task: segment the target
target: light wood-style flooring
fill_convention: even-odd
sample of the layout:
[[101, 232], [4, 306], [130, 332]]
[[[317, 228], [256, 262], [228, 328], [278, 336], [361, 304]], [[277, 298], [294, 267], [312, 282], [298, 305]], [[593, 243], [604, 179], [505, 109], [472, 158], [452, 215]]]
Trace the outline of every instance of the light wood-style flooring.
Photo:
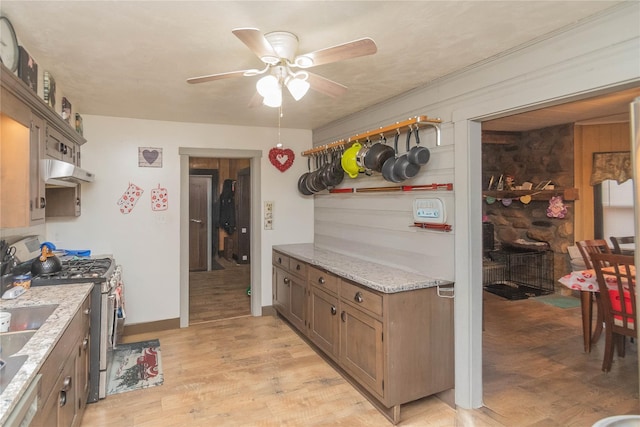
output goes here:
[[191, 325], [216, 320], [227, 319], [250, 315], [251, 311], [250, 297], [245, 293], [251, 282], [249, 264], [239, 264], [221, 257], [215, 260], [225, 268], [221, 270], [189, 272], [189, 324]]
[[[87, 427], [257, 426], [390, 426], [389, 422], [280, 318], [272, 316], [246, 317], [204, 323], [181, 329], [125, 337], [126, 342], [160, 338], [164, 385], [111, 396], [88, 406], [81, 425]], [[485, 321], [483, 361], [485, 407], [475, 410], [454, 410], [435, 397], [428, 397], [402, 407], [400, 426], [546, 426], [590, 426], [597, 420], [613, 415], [639, 413], [638, 386], [637, 343], [628, 345], [625, 359], [615, 357], [611, 373], [605, 374], [601, 370], [603, 339], [596, 343], [590, 355], [583, 352], [579, 308], [563, 309], [534, 300], [509, 301], [485, 292]]]

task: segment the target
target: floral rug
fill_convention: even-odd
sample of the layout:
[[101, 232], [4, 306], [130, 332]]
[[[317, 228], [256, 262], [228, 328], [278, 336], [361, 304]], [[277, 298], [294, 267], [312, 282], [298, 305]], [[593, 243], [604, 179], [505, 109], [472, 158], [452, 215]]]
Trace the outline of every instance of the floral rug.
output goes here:
[[160, 346], [159, 339], [139, 342], [120, 344], [114, 350], [112, 363], [108, 372], [108, 380], [107, 395], [120, 393], [161, 385], [163, 382], [163, 377]]

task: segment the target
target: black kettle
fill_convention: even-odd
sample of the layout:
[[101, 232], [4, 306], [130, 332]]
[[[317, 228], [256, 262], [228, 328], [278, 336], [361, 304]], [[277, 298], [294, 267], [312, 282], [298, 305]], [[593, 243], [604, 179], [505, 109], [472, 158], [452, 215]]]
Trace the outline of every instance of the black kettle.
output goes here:
[[51, 248], [47, 245], [43, 244], [41, 248], [41, 256], [33, 260], [31, 267], [31, 272], [34, 276], [42, 274], [48, 274], [57, 272], [62, 269], [62, 264], [59, 258], [52, 252]]

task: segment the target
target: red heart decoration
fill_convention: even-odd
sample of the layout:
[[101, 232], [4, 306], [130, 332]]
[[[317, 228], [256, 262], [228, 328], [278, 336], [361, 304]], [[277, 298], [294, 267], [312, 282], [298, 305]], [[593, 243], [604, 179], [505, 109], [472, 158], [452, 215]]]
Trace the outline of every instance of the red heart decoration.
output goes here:
[[275, 147], [269, 150], [269, 159], [272, 164], [278, 169], [283, 172], [290, 168], [294, 161], [295, 156], [293, 151], [290, 149], [282, 149]]

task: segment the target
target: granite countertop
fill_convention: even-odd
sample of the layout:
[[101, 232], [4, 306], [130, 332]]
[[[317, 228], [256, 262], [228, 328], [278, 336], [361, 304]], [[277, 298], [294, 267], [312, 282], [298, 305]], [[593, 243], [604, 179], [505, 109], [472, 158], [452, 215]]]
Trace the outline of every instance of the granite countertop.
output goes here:
[[361, 259], [316, 247], [312, 243], [304, 244], [274, 245], [273, 249], [282, 253], [323, 269], [367, 287], [385, 293], [392, 293], [432, 287], [453, 285], [451, 281], [433, 278], [420, 274]]
[[25, 293], [16, 299], [10, 300], [0, 300], [0, 310], [44, 305], [57, 304], [58, 306], [22, 349], [16, 355], [24, 354], [29, 356], [7, 387], [0, 395], [0, 425], [4, 424], [8, 416], [35, 377], [43, 363], [68, 326], [84, 300], [91, 290], [94, 284], [70, 284], [51, 286], [32, 287]]

